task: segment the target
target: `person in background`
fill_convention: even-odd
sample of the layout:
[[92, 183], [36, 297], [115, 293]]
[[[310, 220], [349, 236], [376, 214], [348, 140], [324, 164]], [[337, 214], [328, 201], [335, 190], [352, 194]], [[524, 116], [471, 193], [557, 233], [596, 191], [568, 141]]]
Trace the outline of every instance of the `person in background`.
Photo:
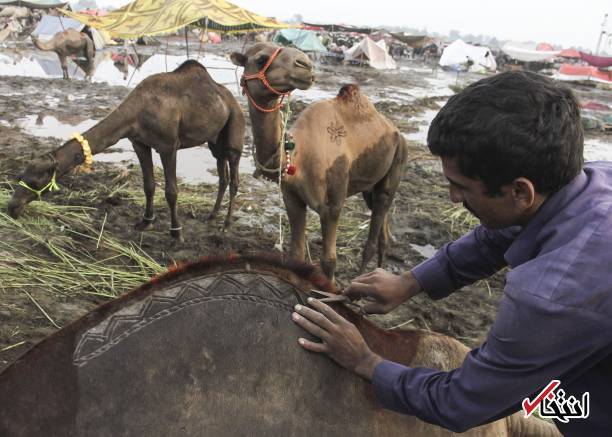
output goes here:
[[475, 82], [449, 100], [431, 123], [427, 140], [430, 151], [440, 157], [452, 202], [463, 204], [482, 224], [461, 238], [442, 247], [435, 256], [399, 276], [379, 269], [355, 278], [343, 293], [352, 298], [369, 298], [363, 309], [370, 313], [387, 313], [419, 293], [425, 292], [433, 299], [441, 299], [462, 287], [489, 276], [510, 265], [497, 315], [483, 344], [469, 353], [460, 368], [447, 372], [424, 368], [409, 368], [380, 358], [369, 349], [357, 329], [322, 302], [309, 300], [311, 307], [298, 306], [292, 320], [322, 341], [316, 343], [300, 337], [299, 344], [307, 350], [327, 354], [339, 364], [371, 381], [380, 403], [387, 408], [414, 416], [458, 433], [520, 411], [523, 398], [532, 401], [553, 380], [559, 380], [567, 400], [571, 396], [580, 401], [589, 392], [588, 417], [565, 419], [561, 413], [554, 422], [565, 436], [612, 436], [612, 219], [612, 162], [583, 163], [583, 134], [578, 103], [572, 92], [547, 78], [528, 72], [506, 72]]

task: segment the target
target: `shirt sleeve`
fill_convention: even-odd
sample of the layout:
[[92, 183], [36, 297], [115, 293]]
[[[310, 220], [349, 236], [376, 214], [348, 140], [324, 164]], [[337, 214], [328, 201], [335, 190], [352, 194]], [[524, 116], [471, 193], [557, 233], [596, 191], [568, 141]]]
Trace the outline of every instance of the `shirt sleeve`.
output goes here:
[[512, 227], [499, 230], [493, 230], [483, 226], [479, 226], [472, 231], [459, 239], [444, 246], [430, 259], [425, 261], [412, 269], [412, 274], [432, 299], [439, 299], [445, 297], [461, 287], [490, 276], [507, 265], [504, 255], [510, 245], [520, 231], [521, 227]]
[[460, 368], [447, 372], [419, 367], [411, 368], [387, 361], [382, 362], [376, 367], [373, 378], [374, 389], [379, 400], [385, 408], [416, 416], [425, 421], [459, 432], [502, 418], [519, 410], [523, 399], [534, 396], [553, 379], [561, 378], [562, 384], [570, 383], [589, 369], [589, 362], [596, 363], [612, 351], [612, 323], [602, 317], [574, 307], [564, 307], [532, 295], [529, 302], [506, 295], [502, 300], [498, 316], [484, 344], [469, 353]]

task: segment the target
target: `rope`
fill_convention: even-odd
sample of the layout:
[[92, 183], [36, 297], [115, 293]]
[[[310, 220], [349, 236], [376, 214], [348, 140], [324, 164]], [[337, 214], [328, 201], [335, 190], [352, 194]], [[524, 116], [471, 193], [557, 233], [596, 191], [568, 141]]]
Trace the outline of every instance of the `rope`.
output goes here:
[[39, 200], [42, 194], [46, 191], [59, 191], [59, 187], [56, 181], [56, 171], [54, 171], [50, 181], [44, 186], [41, 189], [37, 190], [29, 186], [25, 181], [21, 180], [19, 181], [18, 185], [36, 194]]
[[[278, 189], [279, 201], [282, 205], [283, 200], [282, 193], [282, 177], [285, 170], [283, 163], [284, 146], [286, 129], [289, 120], [291, 115], [290, 102], [290, 96], [289, 96], [284, 113], [281, 111], [281, 135], [279, 145], [279, 164]], [[279, 246], [279, 251], [282, 252], [283, 246], [283, 236], [282, 217], [283, 215], [281, 207], [279, 210], [279, 237], [277, 245], [275, 247]]]

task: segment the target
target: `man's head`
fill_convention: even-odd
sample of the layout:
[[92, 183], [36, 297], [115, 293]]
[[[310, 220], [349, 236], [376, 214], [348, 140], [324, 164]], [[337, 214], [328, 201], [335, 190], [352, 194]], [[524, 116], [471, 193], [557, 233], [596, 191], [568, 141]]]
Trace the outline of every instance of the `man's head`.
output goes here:
[[495, 228], [524, 224], [535, 212], [544, 199], [569, 183], [583, 167], [583, 136], [579, 105], [571, 90], [558, 85], [550, 79], [528, 72], [508, 72], [480, 80], [451, 98], [434, 119], [428, 133], [428, 147], [433, 154], [441, 157], [445, 175], [450, 183], [451, 201], [461, 202], [481, 220], [484, 225]]

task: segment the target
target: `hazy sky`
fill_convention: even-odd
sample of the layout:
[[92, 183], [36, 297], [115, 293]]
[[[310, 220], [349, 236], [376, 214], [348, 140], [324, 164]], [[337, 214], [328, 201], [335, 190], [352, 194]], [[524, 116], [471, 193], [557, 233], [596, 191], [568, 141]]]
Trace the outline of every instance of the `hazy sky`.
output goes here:
[[[549, 42], [567, 47], [576, 46], [594, 50], [597, 43], [605, 13], [609, 13], [607, 30], [612, 33], [612, 0], [515, 0], [507, 1], [465, 0], [438, 0], [404, 1], [378, 0], [371, 1], [325, 0], [229, 0], [238, 5], [265, 16], [274, 16], [280, 19], [287, 19], [296, 14], [302, 15], [305, 21], [342, 23], [373, 26], [390, 25], [401, 25], [446, 34], [453, 28], [462, 33], [485, 34], [503, 40]], [[119, 6], [128, 2], [124, 0], [96, 0], [99, 6]], [[608, 46], [607, 51], [612, 53], [612, 47]]]

